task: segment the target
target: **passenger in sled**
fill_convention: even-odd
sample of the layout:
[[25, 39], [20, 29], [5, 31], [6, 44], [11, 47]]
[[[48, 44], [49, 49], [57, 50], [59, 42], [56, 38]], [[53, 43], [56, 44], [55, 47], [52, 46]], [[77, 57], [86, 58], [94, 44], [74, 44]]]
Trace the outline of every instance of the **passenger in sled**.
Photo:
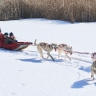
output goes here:
[[18, 42], [15, 37], [13, 33], [11, 33], [13, 32], [9, 33], [9, 38], [15, 42]]
[[3, 38], [4, 35], [1, 33], [1, 27], [0, 29], [0, 39]]
[[17, 40], [15, 38], [14, 34], [11, 32], [8, 37], [8, 33], [6, 33], [8, 32], [4, 33], [4, 43], [7, 44], [12, 44], [13, 42], [17, 42]]

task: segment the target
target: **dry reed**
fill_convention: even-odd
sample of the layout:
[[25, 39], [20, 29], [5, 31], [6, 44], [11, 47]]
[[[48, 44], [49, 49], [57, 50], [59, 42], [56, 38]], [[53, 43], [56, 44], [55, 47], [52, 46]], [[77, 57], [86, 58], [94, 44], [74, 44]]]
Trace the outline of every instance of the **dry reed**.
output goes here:
[[75, 22], [92, 22], [96, 21], [96, 0], [0, 0], [0, 20], [12, 20], [24, 18], [41, 18], [62, 20], [66, 21]]

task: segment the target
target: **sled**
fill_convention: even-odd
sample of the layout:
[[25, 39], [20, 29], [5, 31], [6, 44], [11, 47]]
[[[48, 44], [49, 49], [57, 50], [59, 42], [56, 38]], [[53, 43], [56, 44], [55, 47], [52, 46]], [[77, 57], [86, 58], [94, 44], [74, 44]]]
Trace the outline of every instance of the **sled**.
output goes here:
[[2, 48], [10, 50], [22, 50], [26, 48], [30, 45], [33, 43], [31, 42], [14, 42], [11, 44], [5, 44], [4, 42], [4, 38], [0, 38], [0, 48]]

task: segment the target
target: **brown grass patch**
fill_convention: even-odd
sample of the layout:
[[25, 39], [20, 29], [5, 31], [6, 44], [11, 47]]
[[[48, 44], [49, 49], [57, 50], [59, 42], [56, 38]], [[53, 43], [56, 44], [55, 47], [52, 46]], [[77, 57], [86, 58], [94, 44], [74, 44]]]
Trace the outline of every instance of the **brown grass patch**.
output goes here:
[[62, 20], [66, 21], [75, 22], [91, 22], [96, 21], [96, 0], [0, 0], [0, 20], [10, 20], [29, 18], [41, 18]]

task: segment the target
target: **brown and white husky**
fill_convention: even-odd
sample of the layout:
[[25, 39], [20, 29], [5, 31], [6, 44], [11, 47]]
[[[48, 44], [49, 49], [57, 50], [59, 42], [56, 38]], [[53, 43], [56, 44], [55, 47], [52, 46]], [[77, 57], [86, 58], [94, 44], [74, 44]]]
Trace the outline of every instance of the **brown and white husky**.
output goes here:
[[54, 62], [54, 58], [50, 55], [50, 53], [54, 48], [56, 52], [57, 46], [58, 45], [54, 43], [50, 44], [43, 42], [38, 43], [40, 44], [36, 44], [36, 40], [35, 39], [34, 44], [36, 47], [37, 45], [37, 49], [40, 54], [41, 57], [44, 58], [43, 55], [43, 50], [47, 52], [48, 57], [46, 58], [51, 57]]
[[64, 52], [66, 57], [68, 57], [71, 61], [71, 59], [68, 55], [68, 54], [72, 55], [72, 47], [68, 45], [64, 44], [59, 44], [58, 47], [58, 59], [63, 51]]

